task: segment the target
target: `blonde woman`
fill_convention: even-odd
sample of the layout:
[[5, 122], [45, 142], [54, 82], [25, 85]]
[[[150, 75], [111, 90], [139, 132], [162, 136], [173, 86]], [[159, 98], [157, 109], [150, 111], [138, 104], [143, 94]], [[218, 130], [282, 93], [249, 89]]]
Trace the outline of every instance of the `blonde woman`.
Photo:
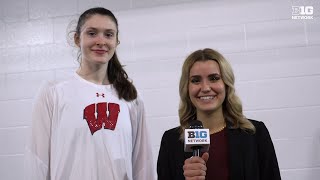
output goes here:
[[[217, 51], [210, 49], [196, 50], [188, 56], [183, 65], [179, 88], [180, 100], [179, 114], [180, 122], [180, 126], [169, 130], [165, 132], [162, 138], [157, 164], [158, 180], [189, 180], [193, 179], [220, 180], [277, 180], [281, 179], [276, 155], [273, 144], [268, 131], [263, 122], [247, 119], [243, 114], [241, 101], [235, 92], [234, 83], [235, 80], [232, 68], [225, 58]], [[203, 153], [200, 157], [191, 157], [193, 153], [184, 153], [184, 129], [188, 128], [192, 120], [200, 120], [205, 128], [209, 129], [211, 145], [208, 152]]]

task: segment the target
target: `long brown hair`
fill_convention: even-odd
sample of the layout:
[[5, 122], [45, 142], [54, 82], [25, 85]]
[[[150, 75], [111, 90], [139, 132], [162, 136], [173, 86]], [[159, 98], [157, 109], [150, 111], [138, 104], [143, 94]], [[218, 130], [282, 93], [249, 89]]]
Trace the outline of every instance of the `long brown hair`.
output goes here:
[[230, 122], [233, 128], [240, 128], [248, 131], [254, 133], [255, 129], [254, 125], [243, 115], [242, 104], [239, 97], [236, 95], [234, 86], [235, 80], [234, 74], [231, 66], [225, 58], [218, 52], [212, 49], [207, 48], [202, 50], [198, 50], [190, 54], [185, 60], [182, 68], [182, 72], [180, 80], [179, 89], [180, 99], [179, 114], [181, 129], [180, 133], [181, 133], [180, 139], [184, 139], [183, 134], [184, 129], [188, 128], [190, 120], [197, 119], [196, 114], [196, 108], [192, 103], [190, 99], [188, 90], [190, 70], [194, 63], [198, 61], [204, 61], [211, 60], [216, 61], [219, 65], [223, 82], [224, 82], [226, 89], [226, 97], [222, 105], [223, 109], [224, 116], [226, 121]]
[[[137, 98], [137, 91], [135, 87], [131, 81], [129, 81], [128, 76], [120, 62], [117, 56], [117, 55], [116, 51], [111, 59], [110, 59], [107, 70], [107, 76], [110, 82], [111, 83], [112, 83], [116, 90], [120, 99], [124, 99], [127, 101], [131, 101]], [[118, 22], [116, 18], [113, 13], [109, 10], [101, 7], [96, 7], [87, 10], [80, 15], [76, 28], [75, 33], [79, 35], [81, 32], [81, 28], [90, 17], [94, 15], [101, 15], [110, 17], [112, 20], [116, 25], [117, 31], [116, 35], [117, 41], [119, 44], [118, 35], [119, 32], [118, 27]]]

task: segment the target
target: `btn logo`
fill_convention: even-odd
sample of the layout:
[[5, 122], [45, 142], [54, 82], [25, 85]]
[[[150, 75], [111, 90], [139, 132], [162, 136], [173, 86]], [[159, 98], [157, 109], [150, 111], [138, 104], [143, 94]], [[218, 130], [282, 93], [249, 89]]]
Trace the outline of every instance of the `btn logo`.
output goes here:
[[207, 138], [208, 136], [207, 131], [189, 131], [188, 134], [188, 138]]
[[292, 6], [292, 19], [313, 19], [313, 15], [314, 11], [313, 6]]
[[202, 150], [200, 151], [207, 151], [209, 150], [210, 140], [210, 136], [209, 129], [185, 129], [184, 134], [184, 146], [185, 152], [193, 152], [192, 147], [198, 146], [202, 147]]

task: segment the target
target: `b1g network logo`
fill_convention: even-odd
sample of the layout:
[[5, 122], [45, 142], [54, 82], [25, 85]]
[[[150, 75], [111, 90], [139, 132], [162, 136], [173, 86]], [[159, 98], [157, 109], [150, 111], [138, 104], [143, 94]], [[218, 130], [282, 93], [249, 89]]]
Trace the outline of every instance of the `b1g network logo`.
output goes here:
[[313, 19], [313, 6], [292, 6], [292, 19]]

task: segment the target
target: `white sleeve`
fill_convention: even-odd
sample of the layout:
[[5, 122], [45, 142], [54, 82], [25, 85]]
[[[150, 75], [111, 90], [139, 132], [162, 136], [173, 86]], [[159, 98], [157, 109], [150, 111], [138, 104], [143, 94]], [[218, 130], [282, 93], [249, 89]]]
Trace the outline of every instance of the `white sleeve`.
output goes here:
[[132, 158], [133, 180], [152, 180], [156, 179], [156, 175], [153, 162], [152, 150], [151, 146], [150, 137], [147, 129], [145, 116], [144, 105], [142, 100], [138, 97], [136, 101], [133, 109], [135, 109], [135, 113], [132, 114], [134, 114], [136, 119], [135, 120], [136, 123], [133, 124], [133, 151]]
[[51, 126], [51, 121], [53, 109], [53, 105], [52, 96], [53, 96], [50, 85], [46, 84], [41, 90], [37, 96], [34, 102], [32, 116], [31, 136], [26, 145], [25, 158], [24, 166], [25, 168], [25, 180], [50, 180], [49, 163], [50, 165], [50, 148]]

